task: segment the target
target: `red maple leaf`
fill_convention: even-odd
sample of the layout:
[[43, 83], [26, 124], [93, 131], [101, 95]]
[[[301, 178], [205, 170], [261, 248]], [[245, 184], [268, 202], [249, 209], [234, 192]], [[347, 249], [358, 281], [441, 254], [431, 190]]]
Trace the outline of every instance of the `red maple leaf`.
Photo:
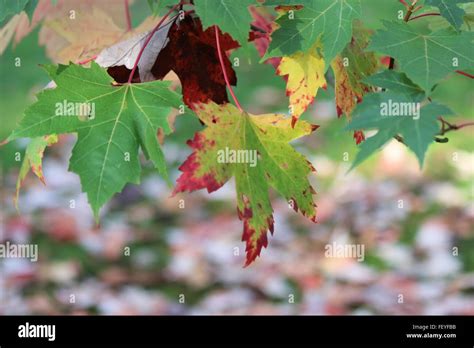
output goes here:
[[[175, 72], [181, 81], [183, 97], [185, 104], [192, 108], [195, 103], [213, 101], [218, 104], [222, 104], [228, 101], [225, 79], [219, 61], [215, 36], [215, 28], [211, 27], [204, 31], [200, 19], [187, 16], [184, 20], [177, 22], [169, 29], [169, 42], [159, 55], [152, 69], [152, 73], [157, 79], [161, 79], [171, 70]], [[226, 51], [236, 48], [240, 45], [229, 36], [219, 31], [221, 50]], [[236, 85], [237, 79], [229, 58], [224, 56], [224, 65], [231, 84]]]
[[[256, 7], [252, 6], [250, 9], [251, 14], [254, 19], [252, 24], [256, 30], [251, 31], [250, 34], [249, 41], [253, 41], [256, 48], [261, 58], [264, 56], [267, 50], [270, 43], [270, 35], [273, 30], [274, 16], [263, 7]], [[280, 63], [281, 58], [277, 57], [272, 57], [264, 62], [273, 65], [276, 69]]]
[[[164, 78], [170, 71], [174, 71], [181, 81], [184, 104], [192, 108], [195, 103], [213, 101], [218, 104], [228, 103], [226, 84], [219, 60], [215, 35], [215, 28], [211, 27], [204, 31], [200, 19], [187, 16], [183, 20], [173, 23], [168, 33], [169, 42], [159, 53], [151, 70], [154, 77], [159, 80]], [[108, 72], [118, 83], [126, 83], [130, 74], [131, 70], [123, 66], [108, 67]], [[219, 36], [221, 48], [224, 52], [239, 47], [238, 43], [232, 39], [230, 35], [224, 34], [219, 29]], [[223, 59], [229, 81], [232, 85], [236, 85], [237, 79], [231, 63], [226, 55]], [[137, 68], [131, 82], [140, 83], [139, 72]]]

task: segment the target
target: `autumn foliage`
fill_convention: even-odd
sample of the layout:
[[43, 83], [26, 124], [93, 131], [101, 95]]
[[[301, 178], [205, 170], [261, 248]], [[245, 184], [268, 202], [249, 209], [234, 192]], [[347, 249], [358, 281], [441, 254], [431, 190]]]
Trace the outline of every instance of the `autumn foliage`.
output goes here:
[[[45, 148], [56, 142], [58, 134], [75, 133], [77, 138], [70, 161], [70, 169], [79, 175], [83, 189], [98, 221], [101, 208], [129, 183], [139, 184], [142, 167], [139, 154], [143, 153], [165, 180], [169, 181], [166, 160], [156, 133], [170, 134], [174, 131], [168, 117], [175, 110], [192, 112], [205, 127], [187, 142], [192, 152], [179, 168], [182, 173], [175, 183], [173, 194], [205, 189], [210, 193], [235, 180], [237, 215], [242, 222], [247, 254], [245, 266], [250, 265], [268, 244], [268, 232], [274, 233], [274, 219], [270, 193], [275, 192], [297, 212], [313, 222], [317, 220], [315, 193], [310, 181], [315, 169], [290, 143], [305, 136], [317, 136], [318, 119], [303, 119], [322, 89], [334, 90], [334, 106], [338, 116], [345, 116], [341, 123], [361, 148], [352, 166], [357, 165], [394, 138], [406, 145], [422, 164], [428, 146], [455, 127], [443, 119], [455, 112], [430, 98], [438, 84], [457, 72], [472, 78], [469, 72], [474, 66], [472, 54], [473, 33], [470, 29], [463, 1], [443, 2], [428, 0], [421, 6], [399, 4], [405, 18], [393, 20], [380, 19], [382, 28], [376, 31], [363, 27], [361, 0], [182, 0], [150, 1], [150, 16], [134, 29], [123, 1], [21, 0], [2, 7], [1, 19], [7, 19], [2, 29], [0, 47], [3, 51], [10, 41], [18, 42], [29, 32], [40, 26], [39, 38], [55, 65], [44, 66], [54, 84], [37, 94], [37, 102], [26, 109], [23, 119], [7, 140], [31, 138], [18, 181], [18, 191], [29, 168], [42, 180], [41, 161]], [[288, 113], [252, 115], [241, 106], [232, 89], [239, 82], [236, 70], [229, 56], [237, 51], [243, 59], [248, 59], [248, 51], [255, 49], [261, 56], [260, 64], [270, 64], [285, 82], [288, 99]], [[440, 28], [426, 33], [408, 22], [429, 6], [437, 8], [445, 19]], [[381, 117], [381, 106], [394, 103], [416, 105], [413, 117]], [[218, 160], [219, 152], [224, 150], [235, 155], [224, 162]], [[256, 166], [242, 159], [250, 154], [255, 154]], [[58, 111], [57, 102], [71, 109]], [[375, 130], [376, 134], [366, 139], [368, 130]], [[75, 26], [70, 25], [71, 16], [77, 17]], [[76, 117], [62, 117], [66, 111]]]

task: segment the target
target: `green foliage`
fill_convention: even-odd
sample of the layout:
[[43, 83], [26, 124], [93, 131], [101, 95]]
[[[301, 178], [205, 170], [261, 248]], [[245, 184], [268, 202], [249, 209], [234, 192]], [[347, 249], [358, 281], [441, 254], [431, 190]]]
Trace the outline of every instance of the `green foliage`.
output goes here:
[[[169, 83], [158, 81], [136, 85], [114, 86], [112, 78], [96, 64], [92, 64], [91, 68], [85, 68], [75, 65], [71, 65], [63, 70], [58, 76], [54, 71], [51, 76], [57, 84], [56, 88], [44, 91], [39, 94], [37, 102], [28, 108], [19, 126], [10, 136], [9, 141], [21, 137], [37, 137], [51, 134], [78, 133], [78, 138], [70, 162], [70, 169], [80, 175], [83, 190], [88, 194], [88, 199], [97, 218], [101, 206], [111, 198], [113, 194], [122, 190], [125, 184], [129, 182], [138, 184], [140, 180], [140, 166], [138, 152], [139, 146], [166, 179], [167, 175], [164, 157], [156, 136], [157, 131], [160, 127], [168, 134], [171, 130], [168, 123], [167, 116], [173, 107], [177, 108], [181, 102], [179, 96], [168, 89]], [[78, 105], [82, 109], [77, 112]], [[62, 110], [62, 104], [67, 106]], [[69, 110], [69, 104], [74, 108]]]
[[[345, 128], [349, 130], [367, 129], [378, 129], [377, 134], [363, 142], [360, 147], [361, 149], [356, 158], [353, 167], [359, 164], [395, 136], [400, 135], [403, 137], [403, 141], [416, 155], [421, 166], [423, 165], [424, 157], [427, 147], [434, 141], [434, 137], [441, 130], [437, 121], [438, 116], [449, 116], [453, 112], [448, 108], [436, 103], [422, 104], [418, 115], [409, 115], [391, 108], [391, 104], [401, 108], [405, 106], [415, 108], [419, 106], [419, 100], [415, 99], [408, 100], [406, 95], [390, 91], [383, 93], [373, 93], [365, 96], [364, 100], [355, 109], [352, 122]], [[383, 108], [386, 108], [387, 112], [383, 113]]]
[[319, 39], [324, 49], [322, 49], [327, 69], [335, 56], [344, 49], [347, 43], [351, 40], [352, 34], [352, 20], [361, 16], [361, 6], [359, 0], [314, 0], [312, 1], [275, 1], [267, 2], [268, 5], [275, 4], [286, 4], [291, 5], [304, 3], [303, 9], [282, 15], [276, 22], [281, 27], [272, 34], [272, 41], [264, 59], [279, 56], [286, 56], [294, 53], [298, 51], [309, 51]]
[[367, 49], [377, 51], [392, 56], [397, 60], [401, 70], [406, 73], [411, 80], [419, 85], [428, 93], [435, 84], [452, 72], [457, 70], [468, 69], [474, 67], [474, 58], [472, 54], [472, 47], [474, 39], [474, 33], [468, 32], [456, 33], [454, 30], [446, 29], [427, 34], [421, 33], [407, 23], [383, 21], [386, 29], [377, 31], [372, 38], [372, 43]]
[[[183, 7], [185, 20], [172, 11], [163, 19], [167, 37], [159, 43], [144, 38], [142, 42], [156, 47], [142, 55], [153, 65], [150, 78], [160, 79], [174, 71], [179, 78], [188, 114], [195, 114], [206, 127], [187, 142], [195, 152], [179, 167], [183, 173], [176, 183], [175, 192], [188, 191], [205, 188], [211, 193], [235, 177], [239, 218], [243, 221], [248, 263], [252, 262], [267, 243], [267, 231], [273, 230], [273, 211], [269, 194], [271, 188], [293, 204], [293, 208], [312, 220], [316, 220], [312, 188], [307, 177], [314, 168], [303, 155], [295, 151], [289, 142], [311, 134], [317, 126], [297, 118], [312, 118], [313, 114], [305, 113], [320, 86], [320, 95], [331, 95], [339, 112], [353, 118], [345, 129], [353, 131], [358, 143], [364, 139], [363, 130], [377, 130], [375, 134], [362, 143], [353, 165], [357, 165], [395, 138], [412, 150], [422, 166], [428, 146], [445, 130], [440, 128], [439, 118], [454, 114], [439, 96], [456, 71], [468, 76], [474, 67], [473, 48], [474, 33], [469, 31], [472, 12], [464, 1], [427, 0], [424, 4], [438, 7], [446, 21], [439, 16], [421, 16], [427, 25], [381, 20], [395, 17], [394, 7], [388, 7], [392, 13], [364, 18], [360, 0], [199, 0], [180, 2], [176, 0], [147, 0], [154, 15], [164, 15], [172, 7]], [[128, 79], [133, 61], [126, 65], [114, 64], [105, 69], [94, 63], [88, 68], [73, 64], [44, 66], [56, 86], [38, 93], [38, 101], [25, 110], [24, 117], [8, 139], [33, 138], [19, 176], [19, 184], [30, 168], [41, 178], [41, 161], [44, 149], [56, 140], [55, 134], [76, 133], [78, 138], [70, 160], [70, 169], [80, 176], [82, 186], [97, 219], [101, 207], [128, 183], [139, 184], [141, 173], [139, 150], [153, 163], [156, 170], [168, 181], [167, 167], [157, 135], [169, 135], [173, 128], [168, 119], [171, 109], [180, 107], [180, 94], [170, 90], [171, 83], [160, 81], [141, 83], [139, 59], [137, 72]], [[241, 78], [246, 62], [235, 64], [235, 58], [242, 58], [242, 50], [235, 50], [240, 46], [247, 48], [249, 41], [255, 44], [263, 62], [271, 58], [265, 68], [282, 89], [286, 81], [289, 100], [279, 98], [284, 111], [290, 103], [292, 118], [277, 114], [252, 115], [231, 105], [226, 90], [238, 82], [237, 95], [245, 101], [255, 101], [254, 82], [261, 79], [258, 73], [249, 78]], [[94, 59], [94, 43], [98, 36], [76, 43], [66, 28], [54, 24], [60, 14], [56, 7], [40, 15], [50, 32], [45, 44], [50, 58], [56, 50], [80, 52], [86, 63]], [[2, 31], [3, 49], [16, 38], [21, 28], [12, 16], [24, 10], [31, 19], [39, 0], [0, 1], [0, 21], [8, 19]], [[258, 164], [254, 167], [244, 163], [223, 163], [218, 160], [219, 150], [258, 152]], [[180, 134], [170, 142], [181, 141], [199, 126], [182, 117], [176, 124]], [[133, 42], [132, 31], [122, 33], [119, 27], [112, 29], [113, 34]], [[222, 51], [218, 50], [213, 26], [220, 28]], [[153, 27], [153, 21], [144, 21], [143, 33]], [[10, 63], [16, 55], [10, 51], [3, 62]], [[374, 32], [365, 28], [379, 28], [381, 23], [386, 27]], [[322, 147], [317, 150], [328, 154], [333, 150]], [[395, 62], [386, 70], [382, 62]], [[28, 70], [12, 74], [14, 80]], [[103, 14], [104, 22], [116, 19]], [[269, 6], [279, 6], [273, 13]], [[1, 90], [8, 96], [8, 87]], [[339, 145], [347, 143], [337, 138]]]
[[366, 82], [372, 85], [384, 88], [403, 95], [409, 100], [414, 100], [419, 101], [425, 98], [425, 93], [420, 87], [416, 85], [403, 73], [392, 70], [385, 70], [377, 74], [370, 76], [365, 79]]
[[[307, 122], [300, 121], [292, 128], [290, 119], [277, 114], [251, 115], [240, 111], [231, 104], [219, 105], [211, 103], [198, 107], [196, 112], [202, 122], [207, 126], [203, 131], [196, 134], [193, 140], [187, 143], [193, 148], [194, 152], [183, 164], [180, 169], [183, 173], [177, 182], [175, 192], [191, 191], [204, 188], [211, 192], [218, 189], [233, 177], [235, 177], [239, 217], [244, 223], [244, 233], [243, 238], [246, 242], [247, 260], [246, 265], [250, 264], [260, 253], [262, 247], [267, 245], [267, 231], [273, 232], [273, 212], [268, 189], [273, 188], [288, 201], [292, 202], [294, 209], [315, 221], [316, 212], [313, 197], [314, 191], [307, 178], [313, 168], [304, 156], [295, 151], [288, 143], [313, 132], [316, 128]], [[246, 156], [253, 161], [242, 161], [239, 156]]]
[[255, 0], [241, 0], [237, 1], [233, 0], [196, 0], [194, 1], [196, 13], [199, 15], [205, 29], [216, 24], [224, 32], [228, 33], [242, 45], [245, 45], [249, 37], [250, 25], [252, 18], [248, 10], [248, 6], [257, 4]]
[[465, 14], [466, 14], [464, 10], [459, 7], [459, 4], [473, 2], [470, 0], [426, 0], [426, 5], [434, 6], [439, 8], [441, 15], [449, 21], [456, 29], [460, 28], [463, 22], [463, 18]]
[[14, 15], [22, 11], [25, 7], [29, 1], [30, 0], [0, 0], [0, 21], [2, 21], [6, 18], [11, 15]]

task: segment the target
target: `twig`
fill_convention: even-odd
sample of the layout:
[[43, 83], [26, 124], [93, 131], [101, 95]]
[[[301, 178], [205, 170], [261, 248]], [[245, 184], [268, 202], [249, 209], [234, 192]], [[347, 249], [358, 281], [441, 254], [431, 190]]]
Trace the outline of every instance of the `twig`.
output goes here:
[[438, 13], [423, 13], [425, 14], [421, 14], [417, 16], [410, 18], [409, 21], [410, 21], [420, 18], [428, 16], [439, 16], [442, 14]]
[[224, 77], [226, 84], [233, 99], [236, 105], [241, 112], [243, 112], [243, 110], [233, 90], [228, 78], [225, 67], [222, 53], [220, 45], [219, 34], [218, 27], [214, 25], [215, 29], [215, 34], [217, 49], [221, 67]]
[[439, 135], [443, 135], [448, 132], [451, 131], [458, 130], [466, 127], [473, 126], [474, 126], [474, 122], [468, 122], [460, 124], [452, 124], [444, 119], [443, 117], [439, 117], [438, 119], [439, 119], [442, 125], [441, 131], [440, 131]]
[[180, 2], [172, 7], [161, 19], [148, 36], [144, 44], [140, 50], [136, 59], [133, 67], [129, 76], [127, 83], [131, 83], [133, 77], [138, 65], [138, 63], [145, 49], [149, 43], [156, 32], [160, 27], [163, 23], [173, 11], [182, 5], [183, 1], [180, 1]]
[[417, 5], [418, 0], [413, 0], [411, 6], [410, 4], [407, 8], [407, 12], [404, 18], [404, 21], [407, 22], [409, 21], [411, 16], [413, 13], [414, 12], [420, 8], [416, 8], [415, 10], [416, 3]]

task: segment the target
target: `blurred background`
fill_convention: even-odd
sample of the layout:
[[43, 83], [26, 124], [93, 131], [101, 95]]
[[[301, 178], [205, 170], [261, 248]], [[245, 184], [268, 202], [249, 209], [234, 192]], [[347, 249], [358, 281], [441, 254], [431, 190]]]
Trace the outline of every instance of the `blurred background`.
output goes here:
[[[414, 155], [396, 140], [354, 170], [349, 169], [357, 151], [351, 133], [342, 131], [347, 120], [336, 116], [333, 87], [328, 85], [327, 91], [320, 90], [313, 106], [302, 117], [321, 126], [315, 133], [293, 144], [310, 159], [318, 172], [310, 178], [317, 192], [318, 223], [314, 224], [297, 214], [274, 191], [275, 233], [255, 263], [244, 269], [245, 245], [241, 242], [242, 224], [236, 215], [234, 183], [230, 182], [216, 193], [198, 192], [169, 198], [172, 190], [145, 161], [141, 186], [129, 185], [103, 209], [100, 226], [96, 225], [77, 176], [67, 170], [75, 135], [61, 136], [59, 143], [47, 149], [43, 165], [47, 186], [42, 185], [30, 172], [21, 191], [18, 214], [13, 205], [16, 180], [21, 162], [15, 161], [15, 153], [24, 151], [27, 139], [0, 146], [2, 184], [0, 189], [1, 219], [0, 242], [31, 243], [39, 245], [38, 263], [23, 259], [0, 259], [0, 314], [474, 314], [474, 211], [473, 207], [474, 151], [473, 128], [448, 133], [449, 143], [431, 145], [424, 168], [420, 169]], [[51, 62], [38, 42], [38, 29], [13, 48], [11, 44], [1, 58], [0, 139], [6, 138], [35, 96], [50, 81], [38, 64]], [[252, 113], [288, 112], [284, 80], [276, 75], [272, 65], [260, 64], [256, 51], [249, 54], [232, 53], [239, 58], [237, 95], [244, 108]], [[474, 119], [473, 81], [460, 75], [452, 75], [438, 86], [433, 98], [451, 107], [458, 114], [453, 123]], [[165, 139], [164, 150], [174, 179], [179, 175], [177, 168], [191, 152], [184, 142], [203, 127], [192, 114], [176, 117], [176, 132]], [[389, 19], [401, 7], [396, 3], [365, 1], [364, 20], [368, 27], [377, 28], [381, 17]], [[334, 242], [365, 245], [364, 262], [349, 258], [329, 258], [324, 256], [325, 246]], [[132, 8], [133, 22], [136, 26], [150, 12], [145, 1], [136, 1]], [[14, 65], [15, 57], [21, 57], [21, 68]], [[75, 209], [70, 208], [71, 199], [75, 201]]]

